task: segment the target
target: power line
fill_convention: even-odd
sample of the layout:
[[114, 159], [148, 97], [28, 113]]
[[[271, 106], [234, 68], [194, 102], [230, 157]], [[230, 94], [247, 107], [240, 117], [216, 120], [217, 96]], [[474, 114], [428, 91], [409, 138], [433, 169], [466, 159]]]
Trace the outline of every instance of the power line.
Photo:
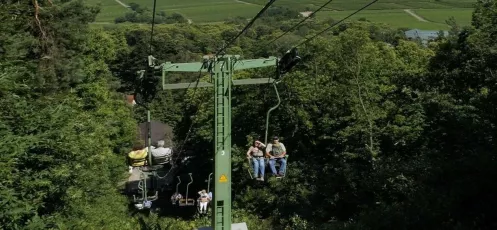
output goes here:
[[153, 9], [152, 22], [151, 31], [150, 40], [150, 44], [149, 55], [152, 55], [152, 46], [154, 31], [155, 20], [156, 8], [156, 0], [154, 0]]
[[[270, 2], [266, 4], [264, 8], [249, 22], [242, 31], [238, 33], [235, 37], [228, 42], [228, 44], [218, 51], [215, 56], [219, 55], [222, 52], [228, 47], [240, 36], [247, 30], [250, 28], [257, 18], [258, 19], [276, 0], [271, 0]], [[193, 120], [189, 128], [186, 136], [184, 140], [182, 141], [180, 149], [177, 155], [172, 159], [174, 163], [181, 155], [182, 155], [185, 144], [189, 137], [191, 133], [194, 123]], [[201, 72], [202, 66], [199, 71], [199, 75], [196, 82], [194, 89], [193, 97], [195, 96], [201, 76]], [[151, 42], [152, 44], [153, 33], [153, 29], [155, 13], [155, 8], [156, 0], [154, 0], [154, 15], [152, 21]], [[152, 51], [152, 46], [150, 46], [150, 54]], [[190, 85], [189, 85], [186, 90], [187, 92], [190, 86]]]
[[[152, 50], [154, 31], [155, 20], [156, 10], [156, 0], [154, 0], [153, 9], [152, 21], [150, 37], [149, 51], [149, 55], [152, 55]], [[180, 150], [175, 158], [171, 159], [173, 162], [175, 161], [181, 156], [183, 148], [190, 135], [194, 122], [190, 125], [190, 126], [185, 139], [183, 140], [182, 145]], [[193, 98], [195, 96], [201, 76], [201, 71], [203, 67], [203, 65], [202, 65], [199, 71], [199, 76], [197, 77], [196, 84], [194, 88]], [[161, 178], [164, 178], [169, 174], [172, 169], [171, 167], [171, 169]], [[185, 93], [187, 92], [190, 87], [190, 84], [186, 89]], [[147, 109], [148, 111], [148, 106]]]
[[293, 30], [299, 26], [307, 20], [311, 18], [318, 12], [325, 7], [334, 0], [330, 0], [324, 4], [319, 8], [310, 14], [310, 15], [306, 17], [298, 23], [289, 29], [285, 31], [285, 32], [268, 43], [265, 45], [268, 45], [274, 42], [280, 38], [282, 37], [289, 32]]
[[[164, 176], [161, 176], [157, 175], [158, 178], [162, 179], [167, 177], [174, 167], [175, 163], [178, 159], [182, 155], [185, 144], [189, 137], [191, 133], [194, 123], [192, 120], [192, 123], [191, 123], [186, 136], [184, 140], [182, 141], [180, 150], [178, 152], [175, 157], [174, 150], [170, 160], [173, 166], [172, 166]], [[193, 94], [192, 98], [194, 98], [196, 92], [200, 81], [201, 75], [202, 77], [201, 71], [203, 66], [202, 66], [199, 71], [199, 74], [196, 81], [196, 85], [195, 85]], [[185, 92], [186, 95], [186, 93], [190, 87], [191, 84], [189, 84]], [[194, 116], [196, 116], [196, 113], [198, 113], [198, 109], [197, 111]], [[185, 94], [183, 97], [184, 98]]]
[[307, 43], [316, 37], [324, 33], [335, 26], [341, 23], [352, 16], [360, 12], [361, 11], [377, 2], [379, 0], [374, 0], [361, 8], [358, 10], [347, 16], [339, 21], [334, 23], [330, 26], [324, 30], [309, 38], [303, 41], [297, 45], [292, 48], [295, 48], [302, 45]]
[[[247, 30], [250, 28], [257, 18], [258, 19], [273, 3], [277, 0], [271, 0], [270, 2], [266, 4], [262, 10], [247, 24], [242, 31], [237, 34], [234, 38], [229, 41], [227, 45], [226, 45], [215, 54], [215, 56], [219, 55], [221, 53], [228, 47], [240, 36]], [[186, 136], [184, 140], [182, 141], [180, 149], [178, 152], [178, 154], [174, 157], [173, 162], [174, 162], [182, 155], [185, 144], [189, 137], [191, 133], [194, 123], [193, 120], [189, 128]], [[199, 71], [199, 76], [198, 76], [194, 90], [193, 97], [195, 96], [201, 76], [201, 72], [203, 65]], [[153, 30], [153, 27], [154, 23], [152, 25], [151, 40], [152, 43]], [[156, 0], [154, 0], [154, 16], [155, 14], [155, 6]], [[187, 92], [190, 86], [189, 84], [185, 92]], [[151, 51], [151, 46], [150, 48], [150, 53]], [[154, 18], [153, 21], [154, 22]]]
[[[174, 158], [173, 162], [175, 162], [181, 155], [183, 151], [183, 149], [187, 140], [191, 133], [194, 123], [193, 120], [189, 128], [186, 136], [184, 140], [182, 141], [180, 151], [179, 151], [177, 156]], [[198, 88], [198, 85], [200, 81], [202, 75], [201, 72], [202, 66], [200, 70], [199, 69], [199, 74], [196, 81], [196, 85], [195, 85], [193, 94], [192, 98], [194, 99], [194, 97]], [[189, 85], [186, 90], [185, 93], [187, 92], [190, 86], [191, 85]], [[198, 113], [198, 110], [197, 110], [194, 116], [196, 116], [196, 113]]]
[[258, 14], [243, 28], [241, 32], [240, 32], [232, 39], [222, 48], [215, 54], [215, 56], [219, 55], [221, 53], [228, 47], [240, 36], [247, 30], [250, 28], [257, 18], [258, 19], [273, 3], [277, 0], [270, 0]]

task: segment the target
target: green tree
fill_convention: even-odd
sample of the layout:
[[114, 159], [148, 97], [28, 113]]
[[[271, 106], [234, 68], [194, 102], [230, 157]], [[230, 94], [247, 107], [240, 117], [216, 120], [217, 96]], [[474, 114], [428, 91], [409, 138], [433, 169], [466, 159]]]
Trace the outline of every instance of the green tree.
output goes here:
[[[129, 109], [124, 103], [123, 97], [115, 93], [111, 87], [113, 79], [105, 63], [115, 58], [118, 43], [102, 31], [91, 31], [87, 23], [93, 20], [99, 9], [84, 6], [83, 1], [52, 2], [46, 1], [24, 1], [2, 5], [0, 12], [2, 16], [2, 35], [5, 39], [2, 45], [1, 62], [2, 80], [6, 87], [2, 87], [0, 104], [8, 108], [1, 111], [0, 132], [5, 135], [1, 142], [2, 168], [0, 200], [3, 208], [0, 215], [0, 223], [7, 229], [58, 227], [63, 228], [91, 228], [102, 225], [117, 228], [127, 223], [121, 217], [126, 211], [124, 200], [118, 194], [116, 185], [123, 177], [124, 167], [122, 154], [134, 137], [135, 126]], [[12, 9], [23, 13], [11, 18]], [[105, 207], [97, 211], [94, 207]]]

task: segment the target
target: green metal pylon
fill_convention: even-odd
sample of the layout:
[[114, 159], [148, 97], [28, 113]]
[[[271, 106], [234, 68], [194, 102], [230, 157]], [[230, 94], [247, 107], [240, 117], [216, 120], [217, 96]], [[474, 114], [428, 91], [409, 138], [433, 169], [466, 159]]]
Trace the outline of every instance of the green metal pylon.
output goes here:
[[[241, 60], [239, 55], [224, 55], [216, 57], [204, 57], [204, 62], [188, 63], [175, 63], [167, 62], [161, 65], [162, 71], [163, 89], [183, 89], [196, 84], [194, 83], [166, 84], [165, 76], [167, 72], [210, 72], [214, 79], [213, 83], [203, 82], [199, 82], [198, 87], [214, 87], [215, 107], [214, 128], [215, 126], [214, 134], [215, 138], [214, 145], [215, 154], [214, 159], [214, 176], [213, 203], [212, 227], [216, 230], [230, 230], [231, 228], [231, 167], [231, 85], [238, 85], [263, 84], [272, 83], [275, 79], [267, 78], [232, 80], [234, 71], [238, 70], [276, 66], [278, 61], [277, 57], [270, 57], [266, 59], [257, 59]], [[153, 57], [149, 57], [149, 64], [153, 66]], [[207, 63], [209, 67], [205, 68]]]

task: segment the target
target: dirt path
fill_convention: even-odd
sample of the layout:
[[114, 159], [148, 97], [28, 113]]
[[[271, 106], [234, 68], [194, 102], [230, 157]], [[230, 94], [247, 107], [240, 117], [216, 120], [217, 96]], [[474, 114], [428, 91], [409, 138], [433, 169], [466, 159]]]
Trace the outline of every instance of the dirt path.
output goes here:
[[422, 22], [428, 22], [428, 21], [415, 13], [412, 10], [408, 9], [404, 9], [404, 11], [414, 17], [418, 20]]
[[305, 11], [303, 12], [299, 12], [302, 16], [307, 17], [308, 17], [314, 12], [312, 11]]
[[119, 0], [115, 0], [116, 2], [126, 8], [129, 8], [129, 6]]
[[251, 3], [240, 0], [233, 0], [236, 2], [249, 5], [257, 5], [252, 3]]

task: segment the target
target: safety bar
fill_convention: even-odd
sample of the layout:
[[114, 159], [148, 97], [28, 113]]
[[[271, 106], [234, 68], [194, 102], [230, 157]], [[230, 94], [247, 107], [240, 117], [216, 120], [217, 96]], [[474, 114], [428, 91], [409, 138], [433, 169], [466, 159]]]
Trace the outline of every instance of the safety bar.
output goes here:
[[207, 191], [209, 194], [210, 190], [210, 184], [211, 178], [213, 174], [214, 173], [210, 173], [208, 179], [208, 186]]
[[269, 117], [270, 113], [274, 110], [280, 105], [281, 101], [278, 90], [277, 91], [276, 80], [273, 84], [277, 97], [278, 101], [277, 105], [269, 109], [268, 113], [267, 114], [266, 124], [265, 141], [265, 145], [269, 144], [268, 143], [267, 140], [268, 136], [269, 122]]
[[181, 181], [180, 176], [177, 176], [177, 177], [179, 181], [176, 186], [176, 195], [178, 192], [179, 184], [181, 184]]
[[188, 201], [188, 193], [190, 184], [194, 183], [193, 182], [192, 173], [189, 173], [190, 179], [191, 177], [191, 182], [187, 184], [186, 195], [186, 201]]

